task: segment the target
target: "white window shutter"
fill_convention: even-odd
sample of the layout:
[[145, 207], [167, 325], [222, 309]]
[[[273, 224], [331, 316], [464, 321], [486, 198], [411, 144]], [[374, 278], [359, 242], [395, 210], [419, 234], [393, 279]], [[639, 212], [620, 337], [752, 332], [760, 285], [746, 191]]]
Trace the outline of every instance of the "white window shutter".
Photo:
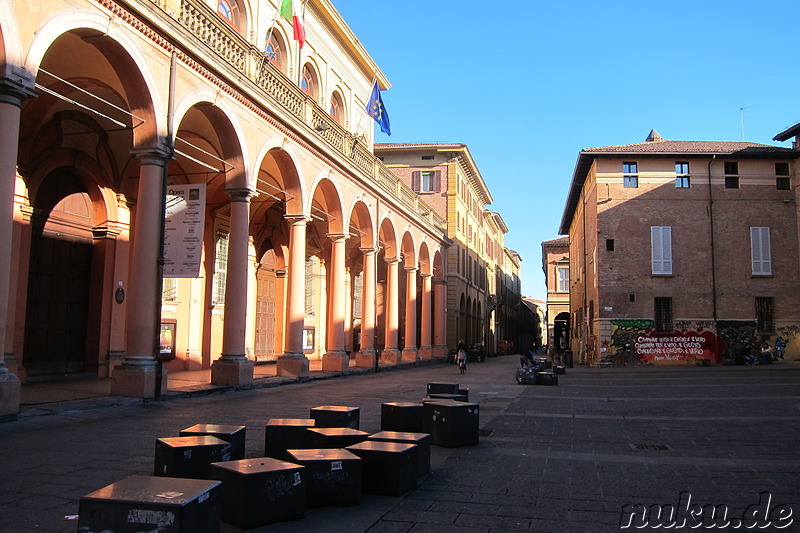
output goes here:
[[770, 227], [751, 227], [751, 245], [752, 275], [771, 275], [771, 260], [770, 237]]
[[653, 274], [672, 275], [671, 231], [671, 226], [653, 226], [651, 229], [651, 247], [652, 269]]

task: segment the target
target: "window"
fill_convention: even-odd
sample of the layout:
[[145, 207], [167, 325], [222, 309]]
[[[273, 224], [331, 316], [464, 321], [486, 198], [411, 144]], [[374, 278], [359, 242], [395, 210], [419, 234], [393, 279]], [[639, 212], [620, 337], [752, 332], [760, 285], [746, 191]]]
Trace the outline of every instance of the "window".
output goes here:
[[653, 226], [651, 229], [651, 243], [652, 275], [672, 275], [672, 269], [671, 234], [671, 226]]
[[753, 276], [767, 275], [771, 275], [771, 273], [770, 227], [750, 227], [751, 237], [751, 250], [752, 272]]
[[434, 156], [432, 155], [423, 155], [422, 157], [421, 155], [421, 160], [433, 160], [434, 158]]
[[316, 76], [312, 68], [308, 64], [303, 67], [300, 85], [301, 90], [313, 98], [316, 98], [317, 92], [317, 85]]
[[791, 186], [790, 180], [789, 163], [775, 163], [776, 185], [777, 190], [790, 190]]
[[675, 162], [676, 183], [676, 188], [690, 188], [689, 163], [687, 162]]
[[265, 58], [276, 67], [283, 72], [285, 72], [286, 56], [281, 36], [277, 32], [273, 30], [268, 37], [265, 48]]
[[614, 251], [615, 247], [615, 243], [614, 239], [606, 239], [606, 250], [609, 251]]
[[177, 278], [163, 278], [162, 291], [162, 301], [167, 302], [173, 302], [177, 300]]
[[755, 306], [757, 329], [760, 332], [774, 332], [774, 297], [755, 297]]
[[330, 115], [337, 123], [342, 124], [343, 122], [343, 103], [342, 98], [338, 91], [334, 91], [331, 96], [330, 102], [329, 113]]
[[635, 162], [623, 162], [623, 186], [627, 188], [638, 188], [638, 164]]
[[215, 240], [215, 266], [212, 284], [213, 303], [216, 305], [224, 305], [225, 301], [225, 295], [227, 271], [229, 236], [228, 231], [220, 229], [216, 231]]
[[420, 192], [433, 192], [433, 184], [435, 177], [435, 171], [422, 171], [420, 179]]
[[558, 282], [557, 291], [564, 293], [569, 292], [569, 268], [563, 267], [558, 267], [557, 270]]
[[440, 187], [440, 179], [441, 171], [428, 170], [424, 171], [416, 171], [412, 172], [412, 190], [418, 193], [425, 193], [438, 192]]
[[672, 303], [672, 297], [654, 297], [654, 313], [655, 331], [660, 332], [673, 332]]
[[734, 189], [738, 189], [740, 185], [739, 181], [739, 177], [738, 162], [724, 162], [725, 184], [725, 188]]

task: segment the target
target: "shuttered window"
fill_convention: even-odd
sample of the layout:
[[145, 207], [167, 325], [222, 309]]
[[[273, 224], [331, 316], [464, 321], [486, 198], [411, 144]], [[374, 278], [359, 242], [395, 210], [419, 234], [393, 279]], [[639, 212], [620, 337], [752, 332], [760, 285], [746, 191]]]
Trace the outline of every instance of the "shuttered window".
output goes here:
[[671, 234], [671, 226], [651, 226], [652, 274], [657, 275], [672, 275], [672, 257]]
[[750, 227], [751, 237], [751, 246], [752, 274], [755, 276], [772, 274], [771, 267], [770, 227]]
[[441, 186], [441, 171], [437, 170], [428, 170], [424, 171], [416, 171], [412, 172], [412, 190], [418, 193], [423, 193], [440, 192]]

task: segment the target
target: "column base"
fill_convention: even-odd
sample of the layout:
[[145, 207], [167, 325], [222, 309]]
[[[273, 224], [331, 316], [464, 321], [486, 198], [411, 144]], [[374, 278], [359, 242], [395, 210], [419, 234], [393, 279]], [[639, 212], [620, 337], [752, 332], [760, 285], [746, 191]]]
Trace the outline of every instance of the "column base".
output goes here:
[[226, 356], [224, 355], [212, 363], [211, 374], [211, 383], [215, 385], [235, 386], [250, 385], [253, 383], [254, 370], [254, 362], [248, 359], [244, 356]]
[[286, 353], [286, 354], [279, 356], [276, 364], [278, 376], [297, 377], [308, 377], [310, 372], [309, 367], [309, 360], [302, 354], [298, 354]]
[[19, 412], [20, 402], [20, 381], [15, 374], [11, 373], [0, 374], [0, 417], [11, 415], [15, 415]]
[[446, 358], [448, 354], [447, 346], [445, 345], [434, 345], [433, 348], [433, 357], [438, 358]]
[[[110, 394], [113, 396], [120, 396], [149, 399], [155, 398], [156, 380], [156, 363], [137, 364], [124, 363], [114, 369], [111, 376], [112, 380]], [[167, 391], [167, 372], [166, 367], [162, 367], [162, 379], [160, 385], [160, 394], [164, 395]]]
[[430, 346], [421, 346], [419, 349], [419, 356], [421, 360], [428, 360], [433, 358], [433, 348]]
[[373, 349], [365, 350], [356, 353], [356, 357], [355, 359], [357, 367], [361, 367], [374, 368], [376, 363], [377, 355], [377, 351]]
[[383, 350], [380, 354], [380, 363], [386, 365], [397, 365], [401, 360], [401, 353], [399, 349], [395, 348], [388, 348]]
[[343, 373], [348, 371], [350, 358], [345, 351], [334, 351], [323, 355], [322, 360], [322, 370], [328, 372], [341, 372]]
[[402, 349], [401, 360], [404, 362], [414, 362], [418, 361], [418, 351], [416, 347], [410, 347]]

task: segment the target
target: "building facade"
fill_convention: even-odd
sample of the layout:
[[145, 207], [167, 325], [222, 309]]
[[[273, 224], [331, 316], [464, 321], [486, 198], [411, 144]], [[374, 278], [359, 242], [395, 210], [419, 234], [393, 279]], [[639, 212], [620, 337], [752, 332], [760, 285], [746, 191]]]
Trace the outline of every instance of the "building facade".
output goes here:
[[542, 242], [542, 263], [547, 290], [546, 317], [547, 340], [548, 354], [552, 357], [560, 356], [568, 347], [570, 316], [570, 291], [569, 237], [562, 237]]
[[389, 82], [328, 0], [304, 4], [305, 41], [294, 39], [290, 22], [279, 15], [278, 2], [238, 0], [46, 0], [35, 3], [0, 0], [0, 119], [0, 347], [0, 415], [17, 412], [21, 381], [77, 374], [112, 376], [112, 394], [153, 398], [165, 385], [158, 358], [166, 359], [165, 370], [210, 368], [213, 383], [240, 385], [252, 381], [254, 361], [275, 359], [280, 375], [302, 376], [308, 372], [309, 358], [320, 358], [324, 369], [345, 371], [352, 355], [363, 366], [446, 354], [446, 306], [447, 222], [373, 156], [373, 121], [363, 112], [374, 80], [387, 89]]
[[790, 359], [800, 356], [800, 303], [794, 295], [800, 290], [800, 269], [798, 265], [797, 178], [797, 150], [743, 142], [667, 141], [653, 131], [644, 143], [587, 149], [580, 152], [559, 232], [569, 235], [569, 261], [571, 317], [570, 342], [577, 361], [592, 364], [604, 359], [661, 364], [685, 364], [706, 360], [716, 363], [733, 363], [749, 354], [757, 355], [766, 346]]
[[484, 344], [488, 353], [496, 353], [518, 346], [519, 329], [517, 324], [521, 305], [520, 282], [521, 257], [504, 246], [504, 235], [509, 231], [500, 214], [486, 208], [494, 200], [466, 145], [437, 143], [376, 143], [374, 152], [396, 176], [424, 199], [440, 217], [447, 221], [447, 236], [451, 243], [448, 249], [447, 266], [447, 343], [452, 349], [462, 340], [468, 344], [479, 343]]

